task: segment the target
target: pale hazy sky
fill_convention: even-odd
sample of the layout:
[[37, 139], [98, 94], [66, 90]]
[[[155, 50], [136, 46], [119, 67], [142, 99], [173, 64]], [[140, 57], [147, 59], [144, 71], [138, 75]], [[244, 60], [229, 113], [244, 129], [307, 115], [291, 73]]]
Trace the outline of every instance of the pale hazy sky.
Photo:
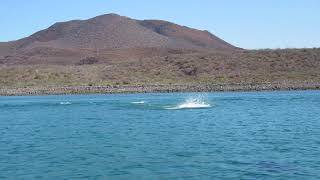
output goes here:
[[110, 13], [115, 13], [137, 19], [159, 19], [166, 20], [191, 27], [209, 31], [223, 39], [239, 47], [252, 49], [263, 48], [289, 48], [320, 47], [320, 0], [227, 0], [162, 0], [158, 1], [144, 0], [45, 0], [1, 0], [0, 5], [0, 41], [6, 41], [15, 40], [30, 35], [35, 32], [48, 27], [54, 23], [64, 21], [75, 19], [87, 19], [98, 15]]

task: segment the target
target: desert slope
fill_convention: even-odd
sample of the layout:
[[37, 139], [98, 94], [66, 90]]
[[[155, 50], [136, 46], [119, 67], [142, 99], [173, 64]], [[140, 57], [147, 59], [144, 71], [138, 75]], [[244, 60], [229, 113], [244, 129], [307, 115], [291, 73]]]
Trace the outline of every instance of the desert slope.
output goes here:
[[56, 23], [48, 28], [35, 33], [25, 38], [10, 42], [0, 44], [0, 61], [5, 64], [15, 65], [20, 64], [74, 64], [81, 63], [82, 59], [89, 57], [94, 57], [103, 63], [107, 62], [111, 59], [118, 60], [123, 60], [131, 58], [145, 58], [153, 56], [161, 56], [179, 53], [182, 54], [193, 52], [214, 51], [235, 51], [239, 49], [217, 37], [207, 31], [202, 31], [179, 25], [170, 22], [158, 20], [137, 20], [115, 14], [106, 14], [86, 20], [75, 20]]
[[[71, 50], [80, 54], [85, 50], [90, 51], [98, 51], [102, 52], [115, 49], [144, 49], [157, 48], [161, 49], [208, 50], [236, 50], [237, 48], [220, 39], [207, 31], [202, 31], [179, 25], [170, 22], [155, 20], [137, 20], [115, 14], [106, 14], [86, 20], [72, 20], [72, 21], [56, 23], [48, 28], [38, 32], [28, 37], [8, 43], [0, 43], [0, 57], [12, 53], [6, 47], [10, 44], [16, 56], [24, 56], [35, 49], [44, 49], [57, 51], [59, 48], [62, 51]], [[54, 53], [50, 55], [54, 58]], [[23, 57], [26, 58], [33, 58], [31, 57]]]
[[320, 48], [306, 49], [259, 50], [246, 50], [238, 48], [228, 43], [208, 32], [195, 29], [160, 20], [137, 20], [113, 14], [108, 14], [85, 20], [76, 20], [57, 23], [48, 28], [23, 39], [0, 44], [0, 87], [5, 88], [16, 88], [49, 87], [82, 86], [86, 87], [101, 86], [139, 86], [168, 85], [162, 87], [170, 87], [170, 85], [191, 85], [203, 87], [202, 90], [211, 90], [205, 87], [209, 86], [222, 84], [232, 91], [229, 85], [237, 84], [237, 89], [247, 90], [260, 84], [268, 84], [264, 87], [288, 89], [316, 87], [320, 84]]

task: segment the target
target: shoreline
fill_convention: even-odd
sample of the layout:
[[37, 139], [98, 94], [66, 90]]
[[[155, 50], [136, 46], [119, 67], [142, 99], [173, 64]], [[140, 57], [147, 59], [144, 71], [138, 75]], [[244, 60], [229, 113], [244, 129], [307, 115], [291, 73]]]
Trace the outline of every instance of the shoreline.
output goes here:
[[265, 91], [288, 90], [320, 90], [320, 83], [257, 83], [255, 84], [205, 84], [177, 85], [168, 85], [164, 84], [160, 85], [120, 85], [98, 86], [79, 86], [45, 87], [37, 87], [15, 88], [0, 88], [0, 96], [25, 96], [48, 95], [61, 95], [84, 94], [115, 94], [138, 93], [162, 93], [185, 92], [207, 92], [248, 91]]

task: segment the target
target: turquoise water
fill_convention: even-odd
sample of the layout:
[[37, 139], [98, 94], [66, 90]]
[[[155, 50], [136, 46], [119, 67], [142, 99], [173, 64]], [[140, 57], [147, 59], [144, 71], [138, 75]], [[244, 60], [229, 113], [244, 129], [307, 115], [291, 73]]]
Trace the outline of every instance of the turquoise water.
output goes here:
[[208, 93], [204, 94], [192, 93], [152, 94], [105, 95], [59, 96], [11, 97], [0, 97], [0, 179], [300, 179], [320, 179], [320, 91], [296, 91], [290, 92]]

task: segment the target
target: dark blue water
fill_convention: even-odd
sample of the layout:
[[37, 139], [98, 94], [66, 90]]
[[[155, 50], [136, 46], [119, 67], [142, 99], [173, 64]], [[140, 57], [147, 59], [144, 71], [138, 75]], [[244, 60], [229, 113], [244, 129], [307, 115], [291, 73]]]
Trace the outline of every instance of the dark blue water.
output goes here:
[[[298, 91], [294, 92], [268, 92], [191, 94], [187, 93], [171, 94], [90, 95], [82, 96], [49, 96], [27, 97], [0, 97], [0, 179], [298, 179], [320, 179], [320, 91]], [[196, 98], [192, 103], [203, 105], [211, 104], [211, 107], [183, 109], [181, 105], [190, 105], [189, 98]]]

